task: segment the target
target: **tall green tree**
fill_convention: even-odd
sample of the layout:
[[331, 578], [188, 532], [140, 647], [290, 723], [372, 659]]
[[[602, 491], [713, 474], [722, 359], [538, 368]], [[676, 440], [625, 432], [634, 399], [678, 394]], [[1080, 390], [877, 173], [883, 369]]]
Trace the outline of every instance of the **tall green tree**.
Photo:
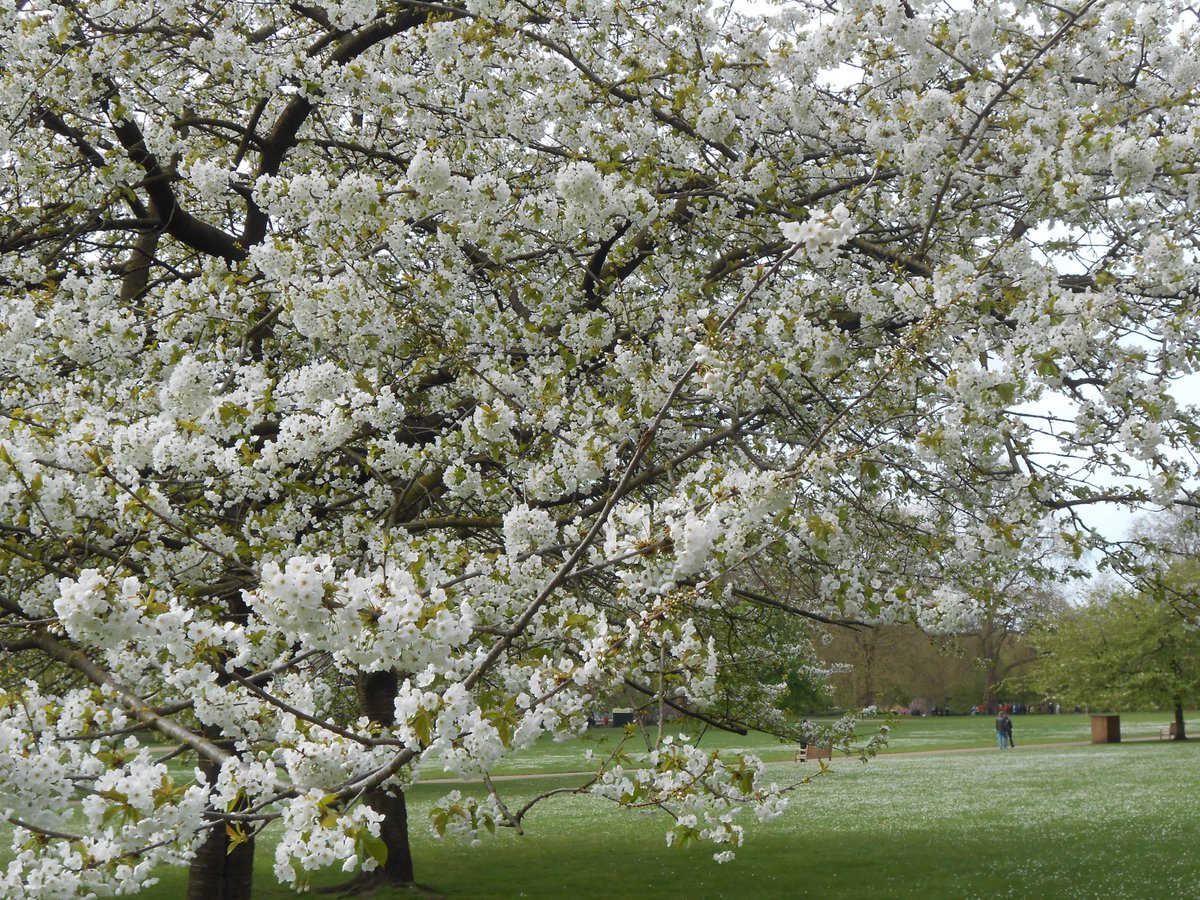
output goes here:
[[1115, 709], [1162, 708], [1173, 712], [1176, 739], [1185, 740], [1184, 707], [1200, 699], [1200, 631], [1188, 626], [1171, 608], [1152, 595], [1115, 587], [1094, 591], [1085, 605], [1061, 607], [1052, 620], [1043, 623], [1030, 637], [1039, 656], [1013, 683], [1038, 691], [1059, 702]]

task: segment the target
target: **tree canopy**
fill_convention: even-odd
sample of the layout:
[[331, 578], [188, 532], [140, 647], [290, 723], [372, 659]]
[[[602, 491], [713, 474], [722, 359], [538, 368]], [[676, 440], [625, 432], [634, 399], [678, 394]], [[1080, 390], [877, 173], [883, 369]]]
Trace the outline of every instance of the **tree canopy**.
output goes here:
[[[976, 615], [961, 577], [1014, 559], [1044, 532], [1077, 554], [1097, 542], [1074, 518], [1090, 502], [1187, 502], [1195, 424], [1172, 386], [1200, 361], [1195, 235], [1200, 231], [1197, 14], [1180, 2], [783, 2], [760, 16], [687, 0], [534, 2], [369, 0], [299, 4], [6, 0], [0, 17], [0, 642], [24, 677], [0, 694], [0, 811], [14, 826], [15, 857], [0, 879], [5, 896], [136, 890], [157, 864], [223, 859], [270, 820], [283, 821], [274, 873], [287, 882], [331, 861], [388, 867], [403, 794], [424, 759], [475, 776], [544, 735], [581, 732], [595, 699], [628, 688], [733, 728], [773, 724], [769, 689], [712, 706], [748, 655], [795, 653], [795, 641], [721, 641], [773, 613], [954, 628]], [[773, 818], [787, 799], [754, 758], [723, 760], [676, 741], [639, 764], [613, 760], [584, 787], [625, 806], [665, 808], [672, 839], [709, 839], [724, 862], [741, 840], [738, 812]], [[438, 830], [473, 838], [494, 822], [520, 827], [520, 813], [492, 800], [439, 806]], [[739, 586], [737, 572], [767, 556], [803, 573], [810, 590], [794, 603]], [[176, 784], [158, 747], [197, 761], [197, 778]]]
[[1095, 591], [1086, 606], [1064, 607], [1031, 638], [1039, 655], [1028, 670], [1016, 678], [1019, 683], [1059, 702], [1112, 710], [1155, 708], [1171, 710], [1177, 724], [1177, 737], [1183, 740], [1183, 707], [1200, 699], [1200, 632], [1190, 627], [1168, 606], [1152, 596], [1112, 587]]

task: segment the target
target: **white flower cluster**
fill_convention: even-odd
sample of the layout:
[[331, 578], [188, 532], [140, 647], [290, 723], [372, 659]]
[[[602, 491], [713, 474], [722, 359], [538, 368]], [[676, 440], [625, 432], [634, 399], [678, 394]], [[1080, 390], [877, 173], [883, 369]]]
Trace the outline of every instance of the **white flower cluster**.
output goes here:
[[[668, 846], [699, 840], [734, 848], [741, 847], [745, 829], [734, 820], [749, 807], [762, 823], [780, 816], [787, 809], [787, 799], [779, 785], [764, 782], [765, 766], [762, 761], [750, 755], [739, 756], [729, 765], [717, 753], [698, 748], [684, 735], [678, 740], [668, 735], [649, 755], [649, 767], [628, 772], [620, 765], [604, 772], [592, 792], [630, 808], [658, 807], [669, 813], [675, 822], [665, 835]], [[724, 849], [713, 855], [717, 862], [724, 863], [734, 859], [733, 849]]]
[[[86, 569], [76, 578], [64, 578], [59, 583], [59, 596], [54, 601], [54, 609], [65, 632], [76, 640], [104, 651], [107, 657], [130, 674], [139, 671], [155, 670], [181, 690], [191, 689], [213, 674], [206, 666], [203, 672], [189, 668], [195, 663], [197, 647], [225, 652], [233, 665], [246, 664], [253, 649], [244, 631], [231, 622], [210, 620], [178, 598], [146, 588], [136, 576], [117, 579], [113, 570]], [[167, 659], [161, 662], [139, 658], [136, 650], [141, 644], [159, 647]]]
[[219, 161], [210, 159], [197, 159], [181, 168], [181, 175], [189, 181], [204, 203], [220, 202], [230, 186], [232, 173], [226, 165]]
[[722, 364], [721, 360], [711, 347], [703, 343], [696, 343], [694, 350], [695, 358], [699, 368], [699, 373], [704, 395], [712, 397], [721, 397], [726, 395], [730, 386], [728, 379], [731, 373], [730, 367]]
[[260, 588], [246, 595], [247, 602], [262, 624], [277, 632], [283, 640], [331, 653], [336, 660], [370, 672], [395, 667], [415, 672], [430, 666], [439, 668], [469, 639], [476, 616], [466, 602], [452, 602], [443, 589], [420, 590], [411, 572], [396, 566], [363, 574], [339, 573], [328, 556], [306, 557], [294, 556], [282, 568], [275, 562], [265, 564]]
[[919, 627], [931, 634], [961, 634], [971, 632], [977, 628], [980, 620], [981, 610], [980, 603], [961, 591], [943, 587], [939, 587], [933, 591], [925, 601], [918, 604], [916, 611], [916, 620]]
[[275, 848], [274, 874], [278, 880], [294, 884], [303, 881], [303, 874], [338, 863], [346, 873], [360, 866], [367, 871], [376, 868], [377, 862], [371, 855], [363, 853], [364, 834], [377, 839], [383, 816], [364, 804], [358, 804], [347, 810], [336, 809], [320, 790], [312, 790], [289, 803], [283, 815], [284, 834]]
[[[155, 882], [150, 872], [158, 865], [185, 863], [205, 836], [203, 816], [209, 797], [203, 784], [176, 784], [163, 764], [153, 762], [147, 749], [138, 750], [136, 738], [127, 739], [131, 753], [117, 765], [102, 765], [94, 755], [102, 743], [54, 745], [53, 739], [58, 728], [66, 735], [83, 724], [69, 709], [63, 718], [46, 722], [38, 742], [16, 725], [28, 721], [24, 709], [14, 718], [12, 707], [0, 702], [0, 815], [24, 823], [12, 831], [16, 853], [0, 876], [0, 892], [6, 897], [23, 898], [80, 896], [89, 893], [131, 893]], [[74, 841], [38, 841], [32, 828], [61, 833], [80, 832]], [[74, 806], [80, 778], [90, 787], [78, 804], [87, 826], [81, 829]], [[27, 708], [40, 717], [54, 708], [44, 702]], [[38, 703], [38, 691], [32, 688], [25, 701]], [[85, 702], [76, 702], [75, 711], [83, 714]]]
[[521, 504], [514, 507], [505, 514], [503, 528], [505, 551], [510, 557], [516, 557], [556, 542], [558, 528], [545, 510], [531, 508], [527, 505]]
[[465, 797], [457, 789], [444, 796], [431, 810], [431, 831], [438, 837], [452, 837], [476, 847], [481, 843], [480, 836], [481, 829], [494, 832], [499, 813], [494, 798], [490, 796], [483, 800], [473, 797]]
[[598, 227], [611, 217], [643, 218], [644, 211], [656, 205], [646, 190], [625, 185], [617, 174], [604, 175], [590, 162], [573, 162], [564, 166], [555, 176], [555, 187], [562, 201], [565, 221], [572, 227], [581, 228]]
[[803, 251], [814, 266], [825, 266], [836, 260], [842, 245], [854, 235], [855, 230], [850, 211], [843, 203], [838, 203], [829, 211], [813, 215], [802, 222], [786, 222], [779, 226], [784, 238]]
[[[800, 611], [958, 632], [978, 623], [974, 588], [1032, 568], [1047, 509], [1062, 547], [1084, 551], [1071, 517], [1098, 492], [1169, 505], [1200, 473], [1181, 377], [1200, 368], [1200, 265], [1195, 254], [1200, 44], [1183, 0], [1104, 4], [1103, 13], [1072, 18], [1050, 4], [781, 3], [768, 20], [694, 0], [574, 0], [544, 19], [502, 0], [469, 0], [463, 17], [371, 0], [303, 4], [224, 3], [155, 3], [31, 0], [0, 5], [0, 388], [1, 635], [24, 682], [0, 693], [0, 813], [18, 821], [0, 896], [132, 894], [159, 864], [187, 864], [206, 829], [248, 804], [284, 819], [277, 873], [299, 883], [313, 865], [377, 858], [378, 821], [348, 801], [375, 774], [386, 788], [408, 785], [426, 761], [474, 778], [541, 738], [579, 734], [591, 708], [632, 681], [675, 702], [779, 724], [780, 684], [737, 684], [744, 660], [769, 651], [817, 677], [800, 639], [763, 633], [742, 579], [750, 566], [791, 570], [816, 589]], [[754, 760], [713, 759], [686, 743], [665, 742], [642, 771], [611, 770], [599, 792], [629, 807], [662, 806], [675, 817], [671, 841], [707, 840], [724, 863], [743, 839], [739, 815], [776, 816], [784, 803]], [[499, 809], [450, 796], [435, 811], [435, 829], [476, 841]], [[169, 741], [205, 758], [204, 778], [180, 784], [147, 747]]]

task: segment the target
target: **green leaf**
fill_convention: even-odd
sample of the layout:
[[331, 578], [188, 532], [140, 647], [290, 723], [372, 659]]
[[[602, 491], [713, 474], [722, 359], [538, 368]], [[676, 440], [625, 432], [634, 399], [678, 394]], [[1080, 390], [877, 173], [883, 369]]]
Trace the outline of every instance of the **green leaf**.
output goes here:
[[433, 715], [429, 710], [422, 708], [413, 718], [411, 721], [412, 726], [421, 745], [426, 746], [431, 742], [433, 726]]
[[388, 849], [384, 840], [364, 829], [359, 832], [358, 840], [360, 840], [365, 853], [381, 867], [385, 866], [388, 858]]
[[439, 836], [444, 837], [449, 820], [447, 812], [444, 809], [438, 808], [431, 813], [431, 823], [434, 829]]
[[124, 809], [119, 806], [111, 806], [104, 811], [101, 820], [101, 828], [105, 827], [124, 813]]
[[328, 794], [318, 801], [318, 808], [323, 811], [329, 808], [338, 802], [338, 794]]
[[247, 842], [249, 836], [238, 823], [226, 823], [225, 830], [228, 839], [227, 848], [227, 855], [231, 854], [241, 845]]
[[1016, 393], [1016, 385], [1012, 383], [1002, 383], [994, 386], [993, 390], [1002, 402], [1006, 404], [1010, 404], [1014, 401]]

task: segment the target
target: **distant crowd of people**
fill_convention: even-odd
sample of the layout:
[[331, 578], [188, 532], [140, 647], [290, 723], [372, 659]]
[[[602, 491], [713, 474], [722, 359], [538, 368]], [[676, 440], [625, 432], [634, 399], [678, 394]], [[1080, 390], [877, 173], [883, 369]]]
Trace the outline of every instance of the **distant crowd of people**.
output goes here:
[[[1037, 704], [1003, 703], [997, 706], [998, 711], [1003, 711], [1009, 715], [1033, 714], [1058, 714], [1064, 712], [1060, 704], [1046, 702]], [[959, 715], [963, 713], [956, 713], [947, 707], [933, 706], [926, 709], [919, 706], [911, 707], [891, 707], [890, 712], [895, 715], [920, 717], [925, 716], [949, 716]], [[989, 711], [986, 704], [981, 703], [968, 709], [968, 715], [986, 715]], [[1077, 713], [1083, 712], [1083, 708], [1077, 707], [1073, 711]]]

